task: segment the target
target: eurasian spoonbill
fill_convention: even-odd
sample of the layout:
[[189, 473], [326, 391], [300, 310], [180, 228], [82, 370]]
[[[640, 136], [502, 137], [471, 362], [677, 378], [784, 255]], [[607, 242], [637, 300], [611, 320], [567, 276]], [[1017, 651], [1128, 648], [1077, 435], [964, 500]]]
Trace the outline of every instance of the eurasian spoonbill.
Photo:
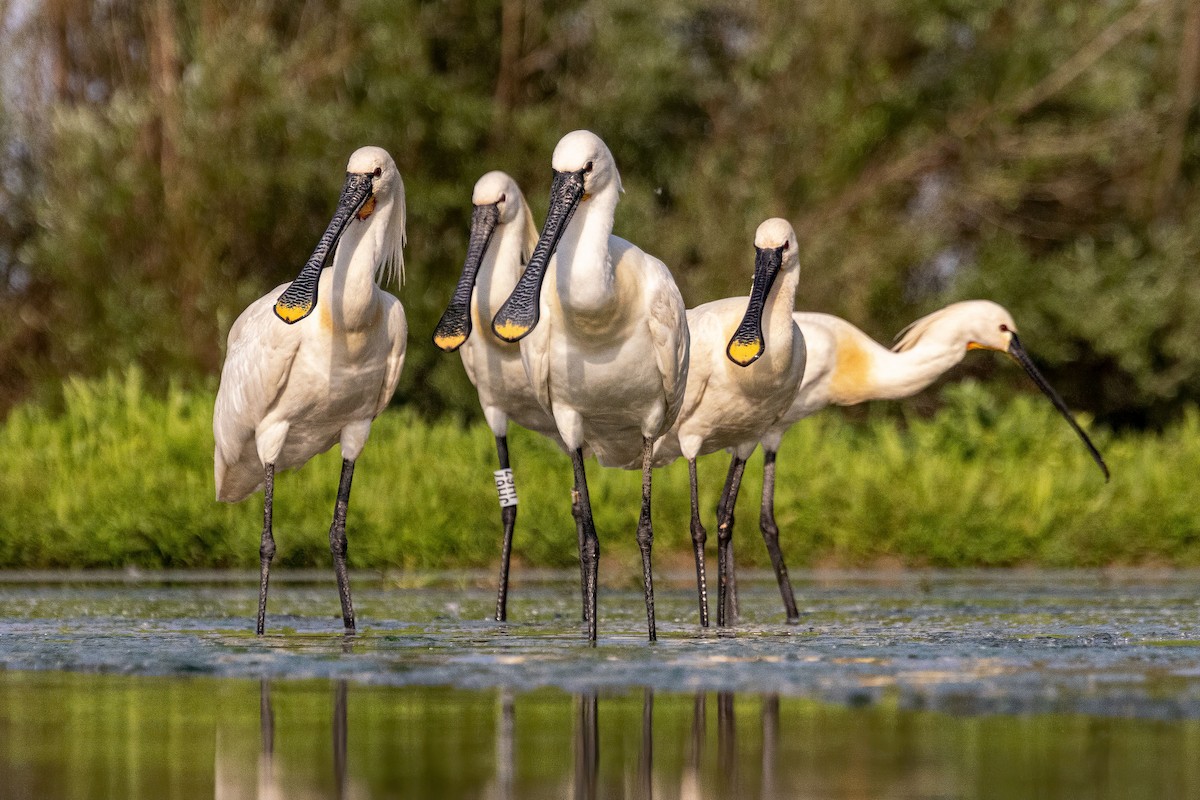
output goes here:
[[274, 478], [276, 471], [300, 466], [313, 456], [340, 442], [343, 464], [329, 537], [346, 632], [354, 632], [355, 622], [347, 573], [345, 524], [354, 465], [367, 440], [373, 419], [386, 407], [396, 387], [404, 360], [407, 329], [401, 302], [375, 284], [403, 270], [402, 250], [405, 240], [405, 197], [402, 179], [389, 153], [378, 147], [362, 147], [351, 155], [337, 208], [324, 234], [296, 279], [252, 303], [232, 325], [214, 413], [216, 495], [220, 501], [237, 502], [264, 486], [264, 518], [260, 549], [260, 584], [257, 633], [263, 634], [270, 564], [275, 552], [272, 524]]
[[[674, 426], [655, 446], [655, 464], [668, 463], [681, 455], [688, 460], [691, 501], [691, 533], [694, 546], [701, 625], [708, 626], [704, 548], [707, 537], [699, 515], [696, 458], [726, 448], [733, 454], [728, 475], [718, 508], [718, 561], [719, 569], [718, 626], [732, 622], [728, 608], [731, 546], [735, 507], [745, 463], [761, 439], [793, 402], [805, 370], [805, 341], [792, 317], [800, 268], [797, 242], [793, 227], [782, 218], [764, 220], [755, 233], [755, 271], [749, 297], [724, 298], [686, 311], [690, 338], [690, 361], [684, 403]], [[783, 564], [776, 540], [765, 539], [773, 565]]]
[[492, 171], [482, 176], [475, 185], [472, 198], [474, 208], [466, 258], [458, 285], [433, 335], [434, 344], [448, 353], [458, 349], [467, 375], [476, 388], [484, 416], [495, 437], [499, 463], [494, 479], [500, 502], [503, 531], [500, 574], [495, 620], [506, 620], [507, 590], [511, 549], [518, 499], [509, 458], [507, 436], [509, 419], [561, 443], [553, 418], [539, 403], [521, 361], [520, 346], [498, 338], [491, 329], [491, 319], [514, 288], [539, 238], [533, 216], [517, 183], [504, 172]]
[[[975, 300], [954, 303], [915, 321], [902, 331], [891, 351], [842, 318], [820, 313], [796, 313], [794, 317], [808, 345], [808, 363], [800, 388], [787, 411], [761, 440], [764, 448], [764, 471], [760, 526], [765, 540], [778, 542], [778, 532], [774, 514], [775, 459], [784, 434], [791, 425], [831, 405], [849, 406], [871, 400], [898, 399], [915, 395], [961, 361], [969, 350], [991, 350], [1005, 353], [1018, 362], [1079, 436], [1108, 481], [1109, 470], [1098, 450], [1074, 418], [1064, 401], [1042, 376], [1020, 342], [1012, 316], [1005, 308], [991, 301]], [[774, 566], [789, 622], [799, 620], [786, 568], [781, 560]]]
[[652, 452], [655, 441], [672, 427], [682, 404], [688, 364], [688, 336], [683, 299], [664, 263], [611, 233], [621, 182], [611, 151], [596, 134], [577, 130], [560, 139], [551, 158], [554, 174], [546, 222], [529, 263], [512, 294], [493, 318], [493, 330], [505, 341], [519, 341], [523, 363], [538, 400], [550, 413], [571, 456], [582, 530], [580, 559], [585, 577], [585, 610], [589, 640], [595, 643], [597, 627], [596, 598], [599, 549], [586, 481], [583, 447], [589, 445], [602, 465], [642, 469], [642, 503], [636, 538], [641, 552], [649, 640], [656, 639], [651, 563], [651, 486]]

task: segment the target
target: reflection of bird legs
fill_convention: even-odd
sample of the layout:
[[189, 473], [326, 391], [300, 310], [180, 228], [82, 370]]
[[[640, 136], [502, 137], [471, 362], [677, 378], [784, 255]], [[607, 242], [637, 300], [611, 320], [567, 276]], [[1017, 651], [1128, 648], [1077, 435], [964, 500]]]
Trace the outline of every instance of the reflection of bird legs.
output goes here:
[[695, 694], [690, 741], [681, 778], [679, 795], [682, 800], [689, 800], [703, 796], [700, 788], [699, 775], [706, 737], [706, 695], [702, 691]]
[[653, 689], [645, 688], [643, 697], [642, 736], [638, 766], [639, 784], [644, 798], [652, 798], [653, 794], [652, 772], [653, 768]]
[[509, 800], [513, 797], [514, 771], [515, 766], [514, 753], [515, 709], [512, 693], [507, 690], [500, 690], [500, 718], [496, 727], [495, 755], [496, 769], [496, 797]]
[[340, 799], [345, 797], [347, 785], [347, 742], [348, 734], [347, 711], [347, 702], [348, 684], [344, 679], [336, 682], [333, 724], [333, 748], [336, 797]]
[[730, 692], [719, 692], [718, 697], [718, 769], [722, 776], [725, 796], [734, 797], [738, 796], [737, 753], [736, 731], [734, 709], [734, 695]]
[[780, 724], [779, 719], [780, 702], [778, 695], [768, 695], [763, 697], [762, 714], [762, 764], [761, 768], [762, 780], [761, 797], [768, 800], [777, 796], [775, 773], [775, 766]]
[[574, 796], [577, 800], [594, 800], [597, 795], [597, 777], [599, 754], [598, 731], [598, 703], [596, 693], [578, 696], [579, 708], [575, 738], [575, 767]]
[[261, 739], [258, 778], [258, 797], [265, 798], [272, 796], [271, 788], [274, 784], [273, 768], [274, 717], [271, 701], [270, 682], [264, 678], [260, 683], [260, 735]]

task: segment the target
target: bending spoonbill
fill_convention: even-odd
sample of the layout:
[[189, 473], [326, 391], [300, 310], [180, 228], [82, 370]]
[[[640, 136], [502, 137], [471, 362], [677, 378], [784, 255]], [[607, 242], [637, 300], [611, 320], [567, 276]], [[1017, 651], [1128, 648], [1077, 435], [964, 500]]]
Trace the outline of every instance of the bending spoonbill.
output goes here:
[[476, 388], [485, 418], [495, 437], [500, 469], [494, 475], [500, 503], [503, 532], [500, 573], [495, 620], [505, 621], [511, 544], [517, 512], [517, 495], [509, 460], [507, 437], [509, 419], [560, 442], [553, 418], [541, 407], [522, 365], [519, 345], [500, 340], [492, 331], [490, 323], [495, 313], [514, 288], [538, 240], [538, 231], [522, 192], [513, 179], [501, 171], [489, 171], [475, 183], [472, 200], [474, 206], [467, 255], [457, 288], [433, 335], [434, 344], [448, 353], [458, 349], [469, 379]]
[[355, 622], [347, 573], [345, 523], [355, 462], [366, 443], [373, 419], [385, 408], [396, 387], [404, 360], [407, 329], [401, 302], [375, 284], [403, 270], [402, 250], [405, 240], [405, 197], [402, 179], [389, 153], [378, 147], [362, 147], [351, 155], [337, 208], [318, 245], [295, 280], [252, 303], [233, 324], [214, 411], [216, 499], [235, 503], [264, 486], [264, 519], [260, 549], [260, 582], [257, 634], [264, 632], [269, 569], [275, 550], [272, 528], [274, 472], [300, 465], [339, 442], [343, 461], [336, 503], [329, 537], [346, 632], [354, 632]]
[[[728, 606], [734, 510], [746, 461], [766, 433], [793, 402], [805, 371], [805, 340], [792, 317], [800, 268], [796, 236], [790, 223], [777, 217], [764, 221], [756, 230], [754, 276], [750, 296], [721, 299], [687, 311], [691, 351], [684, 405], [671, 431], [659, 441], [654, 451], [656, 465], [668, 462], [681, 455], [688, 460], [691, 497], [691, 532], [694, 545], [701, 625], [708, 626], [704, 548], [707, 536], [699, 516], [696, 457], [727, 448], [733, 455], [718, 511], [718, 563], [719, 567], [718, 626], [731, 622]], [[783, 563], [776, 542], [766, 540], [772, 563]]]
[[574, 131], [561, 138], [552, 155], [554, 174], [546, 222], [526, 270], [492, 322], [495, 333], [505, 341], [519, 341], [523, 364], [539, 402], [552, 414], [560, 437], [571, 454], [582, 532], [580, 554], [585, 586], [585, 612], [590, 642], [597, 640], [596, 591], [599, 549], [586, 481], [582, 447], [589, 445], [602, 465], [629, 468], [640, 462], [642, 473], [642, 506], [636, 535], [641, 552], [649, 640], [656, 639], [651, 563], [651, 485], [652, 451], [655, 441], [672, 427], [682, 404], [688, 365], [688, 336], [683, 299], [664, 263], [611, 233], [621, 182], [612, 154], [600, 138], [589, 131]]
[[[915, 321], [901, 332], [892, 351], [872, 340], [867, 334], [843, 319], [822, 313], [796, 313], [794, 317], [808, 344], [808, 364], [799, 390], [788, 410], [762, 439], [764, 454], [764, 474], [760, 525], [764, 538], [778, 547], [778, 528], [774, 517], [775, 457], [785, 431], [798, 421], [830, 405], [853, 405], [871, 400], [904, 398], [916, 394], [961, 361], [969, 350], [992, 350], [1006, 353], [1021, 365], [1036, 385], [1047, 396], [1081, 439], [1107, 481], [1110, 473], [1102, 457], [1061, 398], [1039, 372], [1019, 340], [1015, 323], [1006, 308], [988, 300], [957, 302]], [[781, 559], [774, 566], [789, 622], [799, 619], [786, 569]]]

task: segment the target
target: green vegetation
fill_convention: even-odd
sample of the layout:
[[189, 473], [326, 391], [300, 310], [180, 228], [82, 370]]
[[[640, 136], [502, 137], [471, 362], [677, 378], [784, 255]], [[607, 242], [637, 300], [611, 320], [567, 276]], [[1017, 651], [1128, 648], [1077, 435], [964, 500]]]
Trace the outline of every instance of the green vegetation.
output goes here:
[[[908, 417], [903, 425], [878, 414], [859, 424], [828, 412], [796, 425], [780, 450], [776, 514], [790, 565], [870, 563], [878, 559], [944, 566], [1041, 564], [1051, 566], [1153, 563], [1200, 565], [1200, 547], [1192, 485], [1200, 469], [1200, 414], [1193, 410], [1159, 434], [1093, 432], [1115, 475], [1107, 486], [1074, 435], [1043, 398], [1028, 395], [1001, 401], [982, 385], [969, 381], [944, 390], [945, 407], [931, 418]], [[13, 410], [0, 431], [0, 567], [255, 567], [262, 495], [232, 506], [213, 500], [211, 420], [212, 392], [170, 388], [163, 396], [147, 390], [138, 371], [122, 377], [68, 384], [61, 415], [32, 404]], [[348, 530], [352, 566], [384, 568], [478, 567], [491, 565], [498, 557], [499, 519], [491, 478], [495, 457], [493, 439], [484, 425], [422, 420], [412, 409], [391, 409], [378, 419], [355, 479]], [[570, 467], [567, 458], [542, 438], [516, 429], [510, 442], [521, 501], [514, 550], [526, 564], [565, 567], [577, 563], [574, 527], [569, 512]], [[328, 562], [327, 535], [340, 461], [335, 449], [277, 481], [276, 533], [282, 565], [324, 567]], [[640, 487], [639, 474], [598, 468], [590, 466], [591, 491], [609, 575], [637, 574], [634, 532]], [[687, 470], [679, 463], [655, 474], [656, 563], [661, 567], [689, 565]], [[748, 470], [738, 511], [739, 564], [768, 566], [757, 529], [760, 460], [756, 455]], [[700, 460], [705, 524], [710, 527], [728, 459], [719, 453]]]
[[523, 185], [539, 218], [547, 200], [550, 152], [563, 132], [590, 127], [611, 144], [626, 187], [615, 230], [663, 259], [674, 271], [689, 305], [748, 290], [755, 225], [776, 214], [796, 223], [805, 258], [800, 307], [840, 314], [884, 337], [934, 306], [981, 295], [1007, 305], [1067, 401], [1114, 427], [1161, 428], [1200, 399], [1200, 139], [1197, 113], [1200, 7], [1196, 0], [867, 0], [855, 3], [716, 0], [443, 0], [264, 0], [252, 3], [99, 3], [83, 0], [0, 3], [0, 410], [32, 397], [56, 402], [63, 377], [141, 365], [155, 385], [201, 387], [218, 369], [225, 332], [245, 304], [294, 274], [327, 222], [349, 152], [367, 142], [389, 148], [406, 180], [410, 216], [404, 300], [414, 337], [399, 396], [427, 416], [473, 414], [474, 397], [457, 362], [425, 344], [448, 297], [465, 249], [471, 185], [486, 169], [505, 168]]

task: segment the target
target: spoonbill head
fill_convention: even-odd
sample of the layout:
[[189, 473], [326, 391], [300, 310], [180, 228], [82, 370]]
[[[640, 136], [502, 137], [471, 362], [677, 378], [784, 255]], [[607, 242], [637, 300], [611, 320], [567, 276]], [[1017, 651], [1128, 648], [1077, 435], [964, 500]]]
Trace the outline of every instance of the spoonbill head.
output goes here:
[[1007, 309], [992, 301], [974, 300], [954, 303], [914, 322], [900, 334], [893, 350], [898, 353], [910, 352], [925, 342], [950, 348], [958, 347], [961, 352], [972, 350], [990, 350], [1005, 353], [1021, 366], [1035, 384], [1051, 402], [1080, 438], [1107, 481], [1110, 477], [1110, 472], [1099, 451], [1080, 426], [1064, 401], [1039, 371], [1018, 337], [1016, 324]]
[[[772, 287], [781, 272], [798, 273], [799, 267], [798, 246], [793, 228], [787, 221], [779, 218], [771, 218], [760, 224], [755, 235], [756, 260], [750, 298], [745, 316], [727, 345], [726, 352], [730, 360], [742, 367], [747, 367], [758, 359], [765, 351], [765, 341], [762, 328], [763, 313]], [[792, 291], [794, 303], [794, 283]]]
[[[475, 184], [472, 196], [473, 209], [466, 260], [452, 299], [435, 329], [433, 339], [436, 346], [446, 352], [453, 352], [465, 344], [473, 329], [471, 303], [481, 266], [498, 225], [518, 228], [516, 242], [519, 248], [513, 255], [520, 256], [512, 283], [502, 287], [503, 298], [507, 298], [537, 239], [537, 231], [531, 212], [519, 187], [509, 175], [501, 171], [492, 171], [483, 175]], [[511, 273], [512, 265], [504, 264], [501, 269]], [[488, 279], [496, 278], [502, 281], [504, 276], [489, 274]], [[488, 297], [485, 301], [485, 308], [494, 308]], [[488, 330], [486, 336], [493, 337], [493, 332]]]
[[345, 180], [334, 215], [301, 272], [277, 299], [274, 306], [275, 315], [288, 324], [293, 324], [307, 317], [316, 308], [321, 272], [330, 265], [351, 220], [366, 221], [383, 209], [386, 224], [371, 226], [376, 235], [380, 257], [377, 269], [381, 280], [386, 283], [394, 272], [403, 277], [403, 249], [406, 239], [405, 227], [406, 213], [403, 181], [391, 156], [382, 147], [366, 146], [355, 151], [349, 159]]
[[548, 264], [580, 203], [589, 200], [602, 200], [608, 215], [608, 231], [594, 243], [603, 245], [606, 257], [608, 246], [607, 238], [611, 228], [611, 213], [615, 207], [618, 194], [623, 191], [620, 176], [610, 150], [600, 137], [588, 130], [578, 130], [564, 136], [557, 145], [552, 156], [553, 177], [546, 221], [526, 272], [509, 299], [498, 311], [493, 321], [493, 328], [497, 336], [513, 343], [525, 337], [537, 324], [540, 314], [538, 299]]

